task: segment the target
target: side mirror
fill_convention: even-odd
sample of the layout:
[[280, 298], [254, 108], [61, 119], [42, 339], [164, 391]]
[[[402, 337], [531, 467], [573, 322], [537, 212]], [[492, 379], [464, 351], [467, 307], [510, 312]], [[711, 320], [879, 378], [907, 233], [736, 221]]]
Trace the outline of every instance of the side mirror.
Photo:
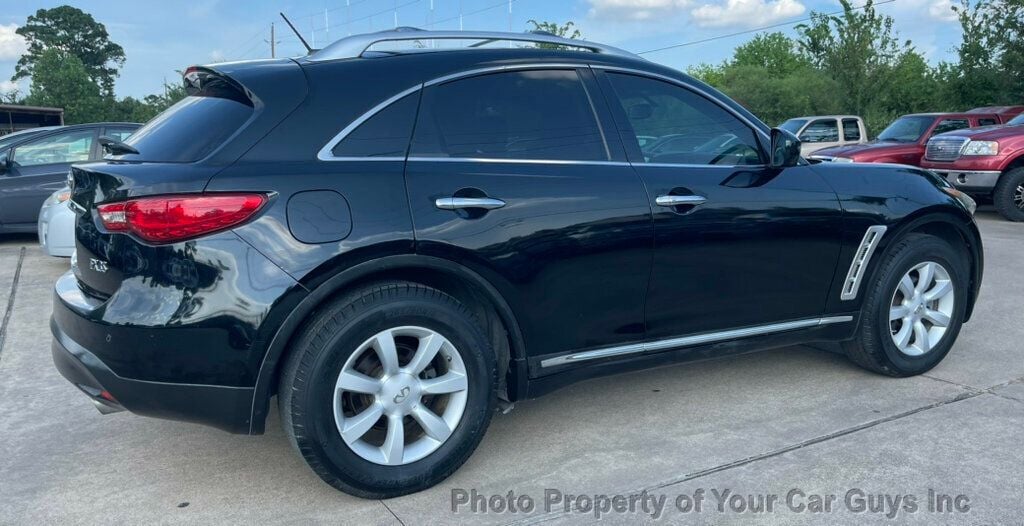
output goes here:
[[801, 141], [794, 135], [790, 132], [780, 128], [773, 128], [770, 135], [771, 145], [771, 153], [770, 166], [773, 168], [782, 168], [795, 166], [799, 164], [801, 152]]

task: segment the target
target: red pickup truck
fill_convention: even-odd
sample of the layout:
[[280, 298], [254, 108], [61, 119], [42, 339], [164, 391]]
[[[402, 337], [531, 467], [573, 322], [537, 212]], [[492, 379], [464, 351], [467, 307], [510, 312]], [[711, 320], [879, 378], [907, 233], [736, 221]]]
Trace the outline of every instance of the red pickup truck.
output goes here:
[[964, 192], [978, 196], [991, 197], [998, 211], [1006, 218], [1015, 221], [1024, 221], [1024, 115], [1019, 115], [1004, 126], [988, 127], [956, 131], [936, 136], [928, 141], [926, 154], [921, 166], [938, 173]]
[[817, 151], [808, 158], [822, 161], [895, 163], [919, 166], [924, 155], [928, 139], [935, 135], [956, 130], [1003, 124], [1024, 111], [1024, 106], [981, 108], [961, 113], [934, 113], [905, 115], [897, 119], [878, 135], [876, 139], [868, 143], [830, 148]]

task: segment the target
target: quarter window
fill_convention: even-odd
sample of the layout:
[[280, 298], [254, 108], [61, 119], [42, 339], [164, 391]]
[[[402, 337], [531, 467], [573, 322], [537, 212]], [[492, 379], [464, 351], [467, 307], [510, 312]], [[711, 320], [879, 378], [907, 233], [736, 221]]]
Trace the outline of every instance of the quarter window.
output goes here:
[[837, 121], [834, 119], [821, 119], [813, 122], [804, 129], [799, 138], [803, 142], [812, 143], [835, 142], [839, 142], [839, 133]]
[[996, 123], [998, 122], [994, 119], [984, 118], [978, 120], [979, 127], [980, 126], [990, 126], [998, 124]]
[[629, 130], [625, 140], [633, 139], [643, 155], [643, 162], [651, 163], [713, 165], [754, 165], [762, 163], [760, 148], [753, 131], [732, 114], [717, 104], [689, 90], [667, 82], [634, 75], [608, 72], [608, 76], [628, 121]]
[[335, 157], [404, 157], [407, 151], [420, 95], [418, 92], [406, 96], [383, 109], [360, 125], [331, 150]]
[[529, 70], [482, 75], [450, 82], [426, 89], [416, 125], [410, 156], [429, 157], [602, 161], [610, 158], [588, 94], [575, 70]]
[[859, 123], [856, 119], [842, 119], [843, 129], [844, 141], [859, 141], [861, 138]]
[[14, 153], [13, 161], [23, 167], [51, 164], [80, 162], [89, 160], [92, 150], [94, 135], [94, 131], [90, 129], [63, 133], [47, 136], [17, 147]]

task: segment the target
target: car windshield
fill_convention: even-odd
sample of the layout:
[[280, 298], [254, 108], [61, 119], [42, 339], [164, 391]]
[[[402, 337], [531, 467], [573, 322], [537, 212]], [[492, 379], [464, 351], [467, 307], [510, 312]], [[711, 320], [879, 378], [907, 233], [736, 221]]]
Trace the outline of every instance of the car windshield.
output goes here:
[[802, 127], [808, 122], [806, 119], [791, 119], [780, 125], [780, 129], [781, 128], [794, 134], [797, 134]]
[[1024, 113], [1023, 113], [1019, 115], [1010, 120], [1007, 124], [1010, 125], [1020, 125], [1024, 124]]
[[878, 135], [878, 140], [882, 141], [905, 142], [917, 142], [927, 131], [935, 120], [934, 116], [907, 116], [897, 119]]

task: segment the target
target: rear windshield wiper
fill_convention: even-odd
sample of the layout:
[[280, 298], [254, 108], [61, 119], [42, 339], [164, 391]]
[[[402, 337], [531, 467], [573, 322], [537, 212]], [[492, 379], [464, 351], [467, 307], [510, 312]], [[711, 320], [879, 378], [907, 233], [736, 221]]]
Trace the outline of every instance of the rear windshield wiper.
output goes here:
[[133, 147], [111, 137], [107, 136], [100, 136], [98, 140], [105, 150], [113, 155], [134, 154], [139, 154], [139, 151]]

